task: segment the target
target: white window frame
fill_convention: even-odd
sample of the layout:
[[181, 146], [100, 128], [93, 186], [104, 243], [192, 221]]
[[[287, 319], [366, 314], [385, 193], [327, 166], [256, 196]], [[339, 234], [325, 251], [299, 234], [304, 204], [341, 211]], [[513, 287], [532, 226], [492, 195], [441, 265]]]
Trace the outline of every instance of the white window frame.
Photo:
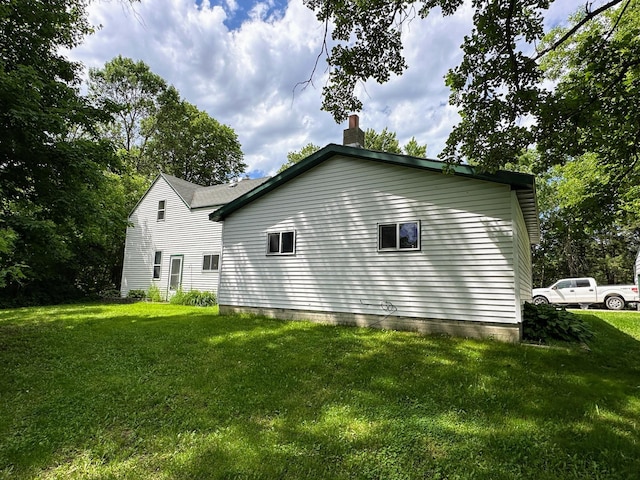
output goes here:
[[[152, 280], [158, 280], [161, 278], [162, 260], [162, 251], [156, 251], [154, 252], [153, 265], [152, 276]], [[156, 258], [159, 254], [160, 258], [160, 262], [156, 264]], [[156, 269], [157, 267], [158, 269], [158, 276], [155, 275]]]
[[[220, 267], [220, 254], [208, 252], [204, 252], [206, 253], [203, 253], [202, 268], [202, 272], [206, 273], [213, 272], [218, 272]], [[208, 257], [217, 257], [216, 261], [215, 262], [216, 268], [205, 268], [205, 258]], [[210, 267], [214, 266], [211, 258], [210, 264], [209, 262]]]
[[158, 202], [157, 217], [157, 221], [165, 221], [166, 215], [166, 200], [159, 200]]
[[[267, 232], [266, 237], [266, 255], [271, 256], [286, 256], [295, 255], [296, 251], [296, 231], [292, 229], [288, 229], [286, 230]], [[283, 244], [282, 239], [283, 234], [293, 234], [293, 250], [290, 252], [283, 252], [282, 249]], [[272, 251], [270, 249], [270, 239], [272, 235], [278, 235], [278, 252]]]
[[[413, 252], [421, 250], [421, 224], [419, 220], [407, 220], [405, 221], [383, 222], [377, 223], [377, 252]], [[400, 247], [400, 235], [401, 225], [405, 224], [416, 224], [417, 232], [417, 243], [416, 247]], [[381, 248], [381, 226], [395, 226], [396, 237], [395, 240], [395, 247], [389, 247]]]

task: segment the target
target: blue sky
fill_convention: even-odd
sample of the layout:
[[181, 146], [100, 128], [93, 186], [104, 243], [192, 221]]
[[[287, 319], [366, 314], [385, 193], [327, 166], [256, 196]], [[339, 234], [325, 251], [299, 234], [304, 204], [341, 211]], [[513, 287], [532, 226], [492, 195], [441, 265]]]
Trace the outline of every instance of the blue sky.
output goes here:
[[[274, 174], [286, 160], [287, 152], [299, 150], [310, 142], [322, 146], [330, 143], [341, 143], [345, 125], [337, 125], [328, 113], [321, 111], [321, 90], [327, 79], [326, 64], [321, 60], [311, 84], [305, 90], [295, 86], [310, 78], [323, 41], [323, 27], [300, 0], [272, 0], [261, 2], [242, 0], [142, 0], [131, 5], [118, 1], [93, 1], [89, 5], [90, 22], [103, 27], [67, 55], [86, 66], [99, 68], [118, 55], [144, 61], [152, 70], [178, 89], [185, 99], [237, 132], [252, 177]], [[403, 32], [404, 50], [409, 68], [404, 75], [381, 86], [372, 81], [358, 87], [365, 107], [359, 114], [361, 128], [380, 131], [386, 127], [396, 133], [402, 146], [414, 136], [420, 144], [427, 144], [427, 155], [434, 159], [441, 150], [451, 129], [459, 120], [457, 111], [448, 105], [449, 92], [443, 78], [447, 71], [458, 64], [461, 58], [460, 45], [465, 35], [470, 34], [472, 11], [468, 6], [453, 16], [444, 18], [434, 11], [426, 20], [414, 19]], [[547, 24], [554, 25], [563, 21], [581, 5], [574, 0], [557, 0], [547, 18]]]
[[[204, 5], [216, 5], [222, 7], [227, 14], [227, 18], [223, 23], [231, 30], [238, 30], [241, 26], [249, 17], [249, 15], [253, 8], [258, 2], [251, 0], [231, 0], [227, 1], [221, 0], [213, 0], [209, 2], [205, 0]], [[266, 18], [277, 19], [282, 17], [283, 13], [286, 9], [288, 2], [285, 0], [273, 0], [268, 2], [260, 2], [264, 7], [264, 14]], [[202, 8], [203, 0], [195, 0], [195, 4]]]

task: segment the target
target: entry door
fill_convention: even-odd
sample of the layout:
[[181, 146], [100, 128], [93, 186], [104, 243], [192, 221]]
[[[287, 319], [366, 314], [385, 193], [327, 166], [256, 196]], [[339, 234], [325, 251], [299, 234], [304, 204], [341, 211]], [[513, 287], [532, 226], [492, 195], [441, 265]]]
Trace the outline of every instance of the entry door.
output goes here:
[[183, 258], [182, 256], [171, 256], [170, 259], [169, 287], [169, 291], [176, 291], [180, 288], [182, 276]]
[[596, 300], [596, 291], [591, 285], [589, 279], [577, 279], [576, 282], [575, 295], [575, 299], [576, 303], [594, 303]]

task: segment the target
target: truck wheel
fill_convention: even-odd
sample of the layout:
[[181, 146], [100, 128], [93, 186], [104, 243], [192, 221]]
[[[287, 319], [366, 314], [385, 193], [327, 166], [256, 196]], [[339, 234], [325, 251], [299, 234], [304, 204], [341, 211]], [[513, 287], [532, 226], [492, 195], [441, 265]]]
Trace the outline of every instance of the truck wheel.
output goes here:
[[535, 305], [548, 304], [549, 302], [547, 298], [543, 296], [537, 296], [533, 298], [533, 302]]
[[611, 296], [607, 298], [606, 297], [605, 303], [606, 307], [610, 310], [621, 310], [624, 308], [625, 304], [624, 300], [621, 297], [617, 296]]

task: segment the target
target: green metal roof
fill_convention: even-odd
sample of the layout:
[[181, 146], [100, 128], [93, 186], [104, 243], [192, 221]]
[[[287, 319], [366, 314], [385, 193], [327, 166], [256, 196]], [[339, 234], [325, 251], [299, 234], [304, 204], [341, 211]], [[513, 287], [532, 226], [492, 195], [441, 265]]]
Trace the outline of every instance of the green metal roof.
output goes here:
[[467, 165], [460, 165], [450, 166], [440, 161], [426, 159], [397, 154], [367, 150], [362, 148], [334, 144], [330, 144], [232, 201], [216, 210], [209, 215], [210, 221], [221, 221], [239, 209], [259, 198], [326, 160], [335, 156], [351, 157], [378, 162], [448, 174], [508, 185], [517, 192], [519, 201], [525, 220], [531, 241], [536, 244], [539, 240], [539, 222], [535, 191], [535, 179], [533, 175], [515, 172], [501, 171], [494, 173], [479, 173], [474, 167]]

